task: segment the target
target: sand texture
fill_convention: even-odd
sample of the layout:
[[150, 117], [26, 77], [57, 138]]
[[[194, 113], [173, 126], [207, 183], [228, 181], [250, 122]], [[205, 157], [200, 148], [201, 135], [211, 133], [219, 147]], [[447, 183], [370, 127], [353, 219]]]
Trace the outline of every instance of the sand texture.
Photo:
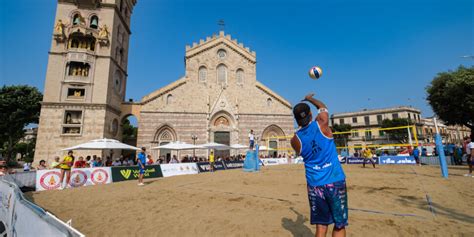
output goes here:
[[[88, 236], [314, 236], [315, 227], [309, 224], [309, 210], [303, 165], [281, 165], [270, 167], [264, 167], [259, 173], [246, 173], [240, 170], [234, 170], [147, 180], [145, 186], [139, 187], [136, 181], [122, 182], [99, 186], [93, 186], [57, 191], [47, 191], [27, 194], [30, 199], [63, 220], [72, 219], [73, 226]], [[441, 179], [439, 167], [391, 166], [379, 166], [375, 169], [371, 168], [362, 168], [358, 165], [345, 165], [344, 169], [347, 175], [349, 214], [348, 236], [474, 236], [474, 178], [461, 176], [468, 171], [465, 167], [451, 167], [449, 179]], [[429, 207], [426, 194], [431, 198], [434, 214]]]

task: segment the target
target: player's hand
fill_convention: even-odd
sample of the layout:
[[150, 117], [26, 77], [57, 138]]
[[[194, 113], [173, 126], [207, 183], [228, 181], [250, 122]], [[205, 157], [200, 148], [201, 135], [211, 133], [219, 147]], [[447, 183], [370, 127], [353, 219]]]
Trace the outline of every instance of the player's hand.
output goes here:
[[310, 94], [306, 95], [304, 99], [303, 100], [303, 101], [307, 101], [311, 99], [312, 99], [315, 94], [313, 93], [308, 93]]

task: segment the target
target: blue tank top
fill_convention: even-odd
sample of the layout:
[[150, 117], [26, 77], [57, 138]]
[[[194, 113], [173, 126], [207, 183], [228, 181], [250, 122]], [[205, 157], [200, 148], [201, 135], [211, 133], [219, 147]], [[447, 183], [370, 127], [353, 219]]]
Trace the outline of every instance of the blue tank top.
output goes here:
[[320, 186], [340, 181], [345, 179], [345, 175], [338, 158], [335, 144], [333, 139], [325, 136], [321, 131], [317, 122], [315, 121], [297, 131], [296, 134], [300, 141], [301, 145], [301, 149], [300, 154], [303, 158], [305, 165], [307, 183], [311, 186]]

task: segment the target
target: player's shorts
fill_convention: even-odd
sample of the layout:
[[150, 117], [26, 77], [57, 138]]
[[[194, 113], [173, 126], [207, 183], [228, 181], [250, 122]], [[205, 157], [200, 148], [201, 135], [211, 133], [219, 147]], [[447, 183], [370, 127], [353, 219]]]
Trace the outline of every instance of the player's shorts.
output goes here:
[[250, 140], [250, 148], [253, 148], [254, 146], [254, 140]]
[[139, 174], [144, 174], [145, 173], [145, 169], [142, 169], [139, 165]]
[[334, 223], [336, 228], [341, 228], [348, 225], [348, 206], [347, 199], [346, 184], [345, 180], [344, 180], [321, 186], [307, 186], [308, 190], [308, 195], [311, 213], [310, 222], [312, 224], [317, 224], [328, 225]]

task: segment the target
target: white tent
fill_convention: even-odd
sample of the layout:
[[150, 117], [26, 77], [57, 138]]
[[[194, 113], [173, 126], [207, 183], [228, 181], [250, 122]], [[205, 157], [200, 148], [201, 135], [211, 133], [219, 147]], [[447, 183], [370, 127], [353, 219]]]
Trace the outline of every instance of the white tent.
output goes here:
[[213, 142], [210, 143], [209, 143], [198, 145], [201, 147], [205, 149], [206, 149], [210, 150], [208, 149], [221, 150], [229, 150], [230, 148], [230, 147], [224, 144], [217, 143]]
[[92, 140], [86, 143], [81, 144], [71, 147], [63, 149], [62, 148], [63, 151], [70, 150], [111, 150], [115, 149], [130, 150], [140, 150], [142, 149], [136, 147], [125, 144], [118, 141], [118, 140], [104, 138], [102, 139], [98, 139]]
[[239, 144], [234, 144], [229, 147], [232, 149], [237, 149], [235, 150], [242, 149], [247, 149], [250, 147], [248, 146], [247, 146]]
[[203, 149], [203, 147], [190, 144], [183, 142], [175, 141], [177, 142], [172, 142], [165, 145], [157, 146], [158, 147], [153, 147], [150, 149], [161, 149], [178, 150], [184, 150], [199, 149]]
[[[268, 146], [262, 146], [264, 145], [260, 146], [259, 147], [259, 151], [274, 151], [275, 149], [267, 147]], [[255, 151], [255, 148], [254, 149]]]

